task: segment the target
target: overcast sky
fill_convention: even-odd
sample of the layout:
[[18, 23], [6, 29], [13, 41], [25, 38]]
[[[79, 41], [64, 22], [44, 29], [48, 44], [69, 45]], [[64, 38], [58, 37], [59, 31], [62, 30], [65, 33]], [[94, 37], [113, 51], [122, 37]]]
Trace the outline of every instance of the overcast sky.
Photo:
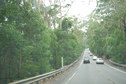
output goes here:
[[[96, 7], [96, 0], [64, 0], [62, 0], [66, 2], [62, 3], [63, 4], [71, 4], [71, 1], [75, 2], [71, 5], [71, 6], [70, 10], [68, 12], [69, 13], [65, 12], [68, 10], [68, 9], [65, 8], [62, 13], [63, 13], [64, 16], [66, 13], [68, 14], [66, 15], [69, 16], [74, 16], [79, 18], [80, 21], [81, 19], [84, 20], [84, 18], [87, 19], [85, 17], [92, 13], [92, 12]], [[49, 4], [48, 0], [45, 0], [46, 3], [44, 4], [48, 5], [49, 5]], [[84, 27], [81, 29], [86, 32], [86, 29], [88, 28]]]
[[[62, 4], [71, 4], [71, 1], [75, 2], [72, 4], [70, 9], [68, 13], [68, 16], [74, 16], [79, 17], [77, 16], [82, 17], [84, 17], [88, 15], [95, 9], [96, 5], [96, 0], [60, 0], [63, 1]], [[45, 4], [48, 5], [49, 5], [49, 0], [44, 0]], [[63, 10], [66, 12], [64, 12], [65, 14], [68, 9]], [[54, 0], [51, 1], [54, 2]]]
[[96, 5], [96, 0], [75, 0], [75, 1], [70, 9], [68, 13], [69, 16], [73, 16], [73, 15], [77, 16], [86, 17], [88, 15], [95, 9]]

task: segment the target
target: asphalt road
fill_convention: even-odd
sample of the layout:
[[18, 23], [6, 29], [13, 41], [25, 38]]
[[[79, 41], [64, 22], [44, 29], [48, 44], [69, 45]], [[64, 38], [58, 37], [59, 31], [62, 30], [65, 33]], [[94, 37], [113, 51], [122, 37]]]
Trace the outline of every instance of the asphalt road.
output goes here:
[[[96, 64], [95, 61], [94, 62], [90, 56], [91, 60], [90, 58], [91, 63], [89, 64], [83, 64], [83, 59], [82, 59], [77, 67], [72, 69], [72, 70], [65, 74], [55, 79], [55, 81], [53, 81], [50, 83], [48, 84], [126, 84], [126, 72], [122, 71], [111, 66], [105, 63], [104, 65], [102, 64]], [[89, 50], [88, 49], [86, 50], [85, 51], [83, 56], [89, 56]]]

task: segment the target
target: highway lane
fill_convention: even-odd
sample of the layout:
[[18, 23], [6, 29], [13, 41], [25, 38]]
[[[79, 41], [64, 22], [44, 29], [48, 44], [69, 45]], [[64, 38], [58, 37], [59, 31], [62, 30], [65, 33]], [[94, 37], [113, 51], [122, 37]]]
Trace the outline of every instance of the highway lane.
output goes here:
[[[95, 61], [92, 60], [92, 57], [90, 61], [92, 62], [89, 64], [83, 64], [83, 60], [81, 60], [81, 61], [77, 68], [73, 69], [72, 70], [72, 71], [68, 73], [63, 75], [61, 78], [57, 78], [55, 82], [54, 80], [52, 83], [49, 84], [126, 84], [126, 72], [124, 72], [120, 70], [114, 68], [105, 63], [104, 65], [100, 64], [96, 64]], [[84, 56], [89, 56], [89, 52], [88, 49], [84, 52]]]

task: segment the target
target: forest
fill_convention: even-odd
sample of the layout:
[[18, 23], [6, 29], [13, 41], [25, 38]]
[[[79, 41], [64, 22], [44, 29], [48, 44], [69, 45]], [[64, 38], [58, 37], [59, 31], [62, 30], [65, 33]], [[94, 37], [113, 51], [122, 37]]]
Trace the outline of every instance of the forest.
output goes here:
[[110, 59], [115, 62], [123, 64], [126, 64], [126, 10], [125, 12], [126, 6], [126, 0], [97, 0], [97, 6], [96, 8], [89, 17], [89, 20], [85, 22], [88, 28], [89, 28], [87, 34], [88, 41], [90, 50], [95, 54], [101, 57], [102, 57]]
[[[81, 54], [84, 49], [84, 45], [83, 43], [84, 41], [83, 36], [84, 38], [84, 33], [81, 29], [80, 27], [77, 27], [78, 23], [78, 21], [76, 17], [67, 17], [63, 16], [62, 11], [61, 13], [62, 9], [61, 2], [57, 2], [54, 0], [54, 2], [52, 5], [51, 1], [49, 6], [45, 6], [44, 2], [40, 4], [35, 0], [0, 0], [0, 84], [6, 84], [13, 81], [22, 79], [42, 74], [51, 71], [61, 68], [61, 57], [65, 58], [64, 59], [64, 65], [67, 65], [75, 61]], [[70, 4], [68, 4], [64, 7], [69, 8]]]
[[[122, 64], [126, 64], [126, 10], [125, 12], [126, 6], [126, 0], [97, 0], [97, 5], [94, 11], [85, 19], [81, 18], [81, 22], [77, 17], [68, 17], [67, 14], [73, 3], [71, 0], [70, 4], [64, 4], [66, 0], [48, 0], [48, 6], [46, 3], [47, 0], [0, 0], [0, 84], [6, 84], [10, 82], [38, 75], [55, 70], [61, 68], [61, 58], [63, 57], [64, 61], [64, 65], [68, 65], [70, 64], [80, 57], [81, 53], [83, 52], [85, 48], [89, 48], [91, 52], [99, 57], [106, 59], [110, 59], [115, 62]], [[87, 28], [87, 32], [83, 32], [83, 28]], [[63, 12], [64, 10], [65, 8], [65, 12]]]

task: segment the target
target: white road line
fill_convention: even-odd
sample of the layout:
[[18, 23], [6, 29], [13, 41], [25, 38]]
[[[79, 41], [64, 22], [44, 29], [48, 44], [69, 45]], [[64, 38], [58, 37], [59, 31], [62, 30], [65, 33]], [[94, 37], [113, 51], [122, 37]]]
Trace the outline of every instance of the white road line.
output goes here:
[[68, 84], [71, 79], [72, 81], [72, 78], [76, 75], [77, 71], [66, 81], [66, 83], [64, 84]]
[[76, 69], [75, 73], [64, 83], [67, 84], [68, 84], [71, 79], [72, 81], [73, 76], [74, 77], [81, 66], [83, 62], [83, 60], [82, 60], [79, 65]]
[[121, 70], [111, 66], [106, 63], [104, 64], [109, 67], [118, 71], [126, 74], [126, 72], [125, 72]]
[[[106, 75], [102, 72], [101, 73], [105, 79], [106, 79], [112, 82], [112, 84], [116, 84], [114, 80], [112, 80], [110, 76]], [[109, 72], [109, 70], [103, 69], [105, 70]]]

